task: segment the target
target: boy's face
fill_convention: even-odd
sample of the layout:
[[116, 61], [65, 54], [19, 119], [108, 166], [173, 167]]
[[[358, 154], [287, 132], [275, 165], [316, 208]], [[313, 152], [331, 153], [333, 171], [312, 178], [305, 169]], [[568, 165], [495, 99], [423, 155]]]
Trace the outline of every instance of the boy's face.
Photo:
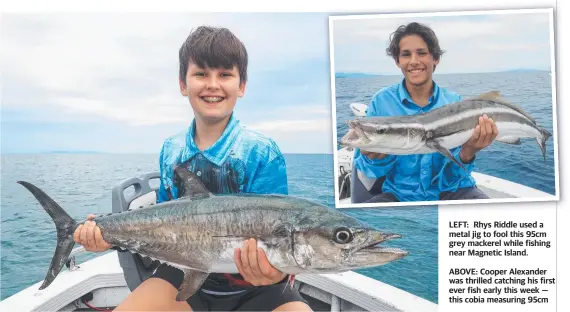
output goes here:
[[421, 86], [431, 81], [434, 68], [439, 62], [434, 60], [433, 56], [430, 52], [426, 43], [423, 38], [417, 35], [409, 35], [402, 38], [399, 44], [400, 50], [399, 59], [397, 63], [398, 66], [402, 71], [407, 82], [415, 86]]
[[201, 68], [190, 61], [185, 82], [180, 81], [180, 87], [182, 95], [189, 97], [189, 101], [193, 109], [195, 116], [207, 122], [217, 122], [222, 121], [231, 115], [238, 98], [244, 95], [246, 82], [241, 83], [238, 68], [234, 65], [233, 69], [215, 68]]

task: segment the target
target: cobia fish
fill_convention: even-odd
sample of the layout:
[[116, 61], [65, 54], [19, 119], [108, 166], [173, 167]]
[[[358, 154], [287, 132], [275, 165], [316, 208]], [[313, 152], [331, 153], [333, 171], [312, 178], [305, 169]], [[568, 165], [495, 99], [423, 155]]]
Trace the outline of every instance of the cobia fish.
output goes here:
[[534, 118], [521, 108], [503, 99], [498, 91], [491, 91], [480, 96], [444, 106], [426, 113], [406, 116], [376, 117], [366, 117], [348, 121], [349, 131], [341, 139], [339, 144], [372, 152], [396, 155], [423, 154], [438, 152], [449, 158], [464, 169], [463, 165], [455, 159], [449, 150], [462, 145], [470, 139], [479, 121], [479, 117], [485, 114], [495, 122], [498, 130], [498, 136], [495, 140], [505, 143], [518, 145], [522, 144], [520, 138], [535, 138], [542, 152], [544, 159], [546, 159], [546, 140], [552, 136], [548, 131], [538, 126]]
[[[104, 240], [110, 244], [171, 265], [182, 270], [185, 275], [177, 297], [178, 301], [188, 299], [203, 283], [209, 273], [238, 273], [234, 260], [234, 249], [242, 246], [244, 240], [251, 238], [257, 239], [259, 247], [263, 248], [271, 264], [282, 272], [290, 274], [342, 272], [355, 269], [379, 266], [406, 256], [407, 252], [399, 249], [379, 247], [379, 243], [396, 238], [401, 235], [382, 232], [352, 217], [311, 201], [290, 196], [241, 194], [225, 195], [212, 195], [194, 174], [182, 171], [185, 181], [183, 192], [186, 197], [144, 208], [97, 217], [96, 221]], [[57, 229], [57, 247], [48, 271], [40, 290], [49, 286], [60, 272], [74, 246], [73, 233], [79, 225], [57, 203], [41, 190], [28, 182], [18, 181], [33, 194], [54, 221]]]

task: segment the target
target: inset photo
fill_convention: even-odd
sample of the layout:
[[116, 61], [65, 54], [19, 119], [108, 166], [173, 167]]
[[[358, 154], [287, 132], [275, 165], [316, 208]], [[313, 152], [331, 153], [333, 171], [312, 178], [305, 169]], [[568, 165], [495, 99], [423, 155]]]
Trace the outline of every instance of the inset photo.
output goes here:
[[336, 206], [342, 208], [363, 207], [532, 201], [555, 201], [559, 199], [556, 120], [556, 88], [553, 19], [553, 9], [514, 10], [336, 16], [329, 17], [330, 51]]

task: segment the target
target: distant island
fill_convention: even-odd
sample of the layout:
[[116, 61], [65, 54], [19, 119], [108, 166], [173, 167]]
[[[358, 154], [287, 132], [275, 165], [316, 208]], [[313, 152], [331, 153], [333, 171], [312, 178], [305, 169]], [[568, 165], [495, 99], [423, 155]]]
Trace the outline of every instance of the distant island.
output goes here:
[[336, 73], [335, 76], [337, 78], [356, 78], [369, 77], [380, 76], [380, 74], [362, 73], [354, 73], [338, 72], [340, 73]]
[[521, 69], [515, 69], [503, 71], [504, 72], [543, 72], [541, 71], [549, 72], [549, 70], [533, 69], [519, 68]]
[[56, 150], [52, 151], [47, 151], [43, 153], [50, 154], [105, 154], [105, 152], [97, 151], [91, 151], [85, 150], [87, 151], [79, 150]]
[[[339, 72], [335, 73], [335, 78], [363, 78], [383, 76], [389, 76], [402, 75], [400, 74], [396, 74], [372, 73], [350, 72]], [[517, 68], [519, 69], [514, 69], [498, 71], [494, 72], [480, 72], [481, 74], [486, 73], [515, 73], [538, 72], [550, 72], [550, 70], [526, 68]], [[472, 74], [470, 73], [440, 73], [440, 75], [451, 74]], [[478, 72], [473, 74], [479, 74]]]

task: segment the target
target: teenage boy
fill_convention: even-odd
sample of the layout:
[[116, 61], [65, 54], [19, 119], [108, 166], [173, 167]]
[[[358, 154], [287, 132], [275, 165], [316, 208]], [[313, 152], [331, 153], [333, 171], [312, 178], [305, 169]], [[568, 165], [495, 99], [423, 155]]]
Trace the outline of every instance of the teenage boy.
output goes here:
[[[354, 159], [352, 203], [370, 202], [421, 201], [469, 199], [483, 199], [489, 197], [477, 188], [474, 180], [471, 176], [477, 152], [491, 144], [499, 133], [493, 120], [484, 115], [479, 118], [479, 122], [470, 140], [461, 146], [451, 150], [452, 155], [461, 162], [469, 173], [439, 153], [420, 155], [389, 155], [356, 149]], [[367, 116], [400, 116], [424, 113], [451, 103], [461, 101], [461, 96], [436, 84], [432, 76], [443, 52], [440, 47], [437, 35], [427, 26], [415, 22], [400, 26], [391, 36], [387, 54], [392, 57], [404, 76], [402, 82], [377, 91], [367, 109]]]

